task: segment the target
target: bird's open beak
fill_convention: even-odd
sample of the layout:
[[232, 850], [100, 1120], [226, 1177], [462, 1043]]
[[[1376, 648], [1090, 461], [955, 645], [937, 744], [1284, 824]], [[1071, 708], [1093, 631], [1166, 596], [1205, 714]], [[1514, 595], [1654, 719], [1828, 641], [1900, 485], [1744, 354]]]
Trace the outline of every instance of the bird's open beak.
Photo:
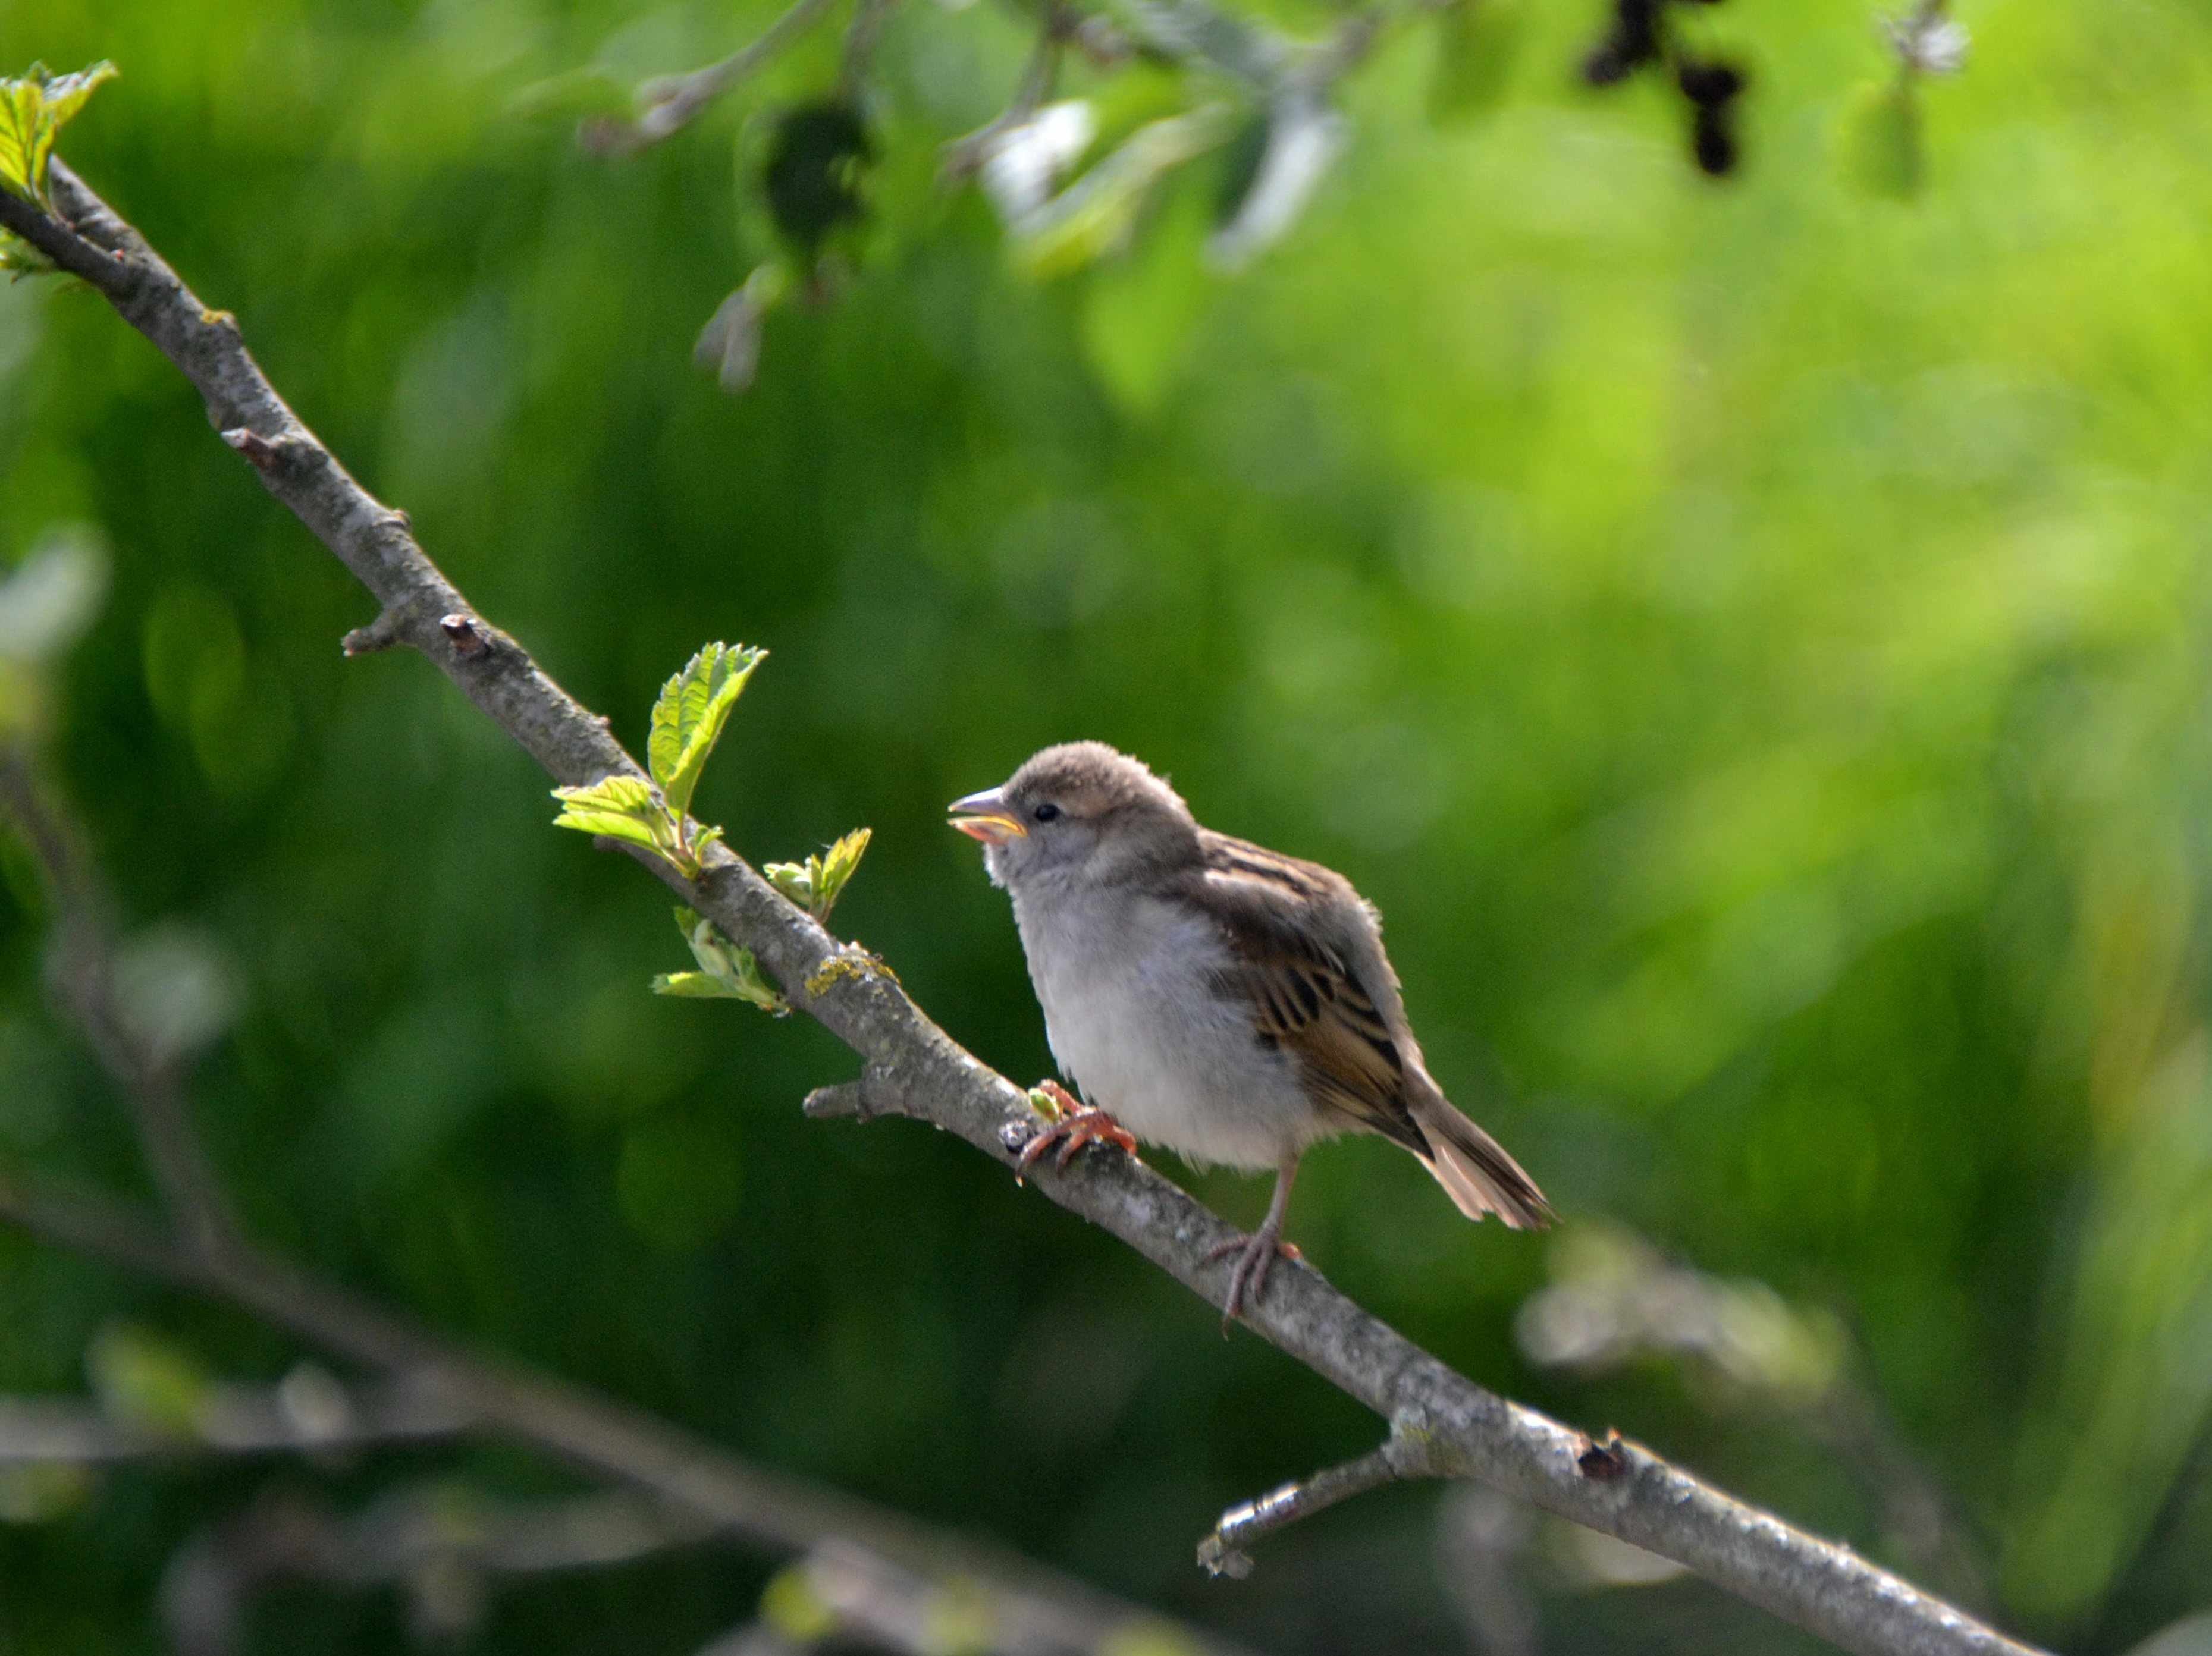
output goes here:
[[988, 846], [1002, 845], [1013, 837], [1026, 837], [1027, 828], [1006, 808], [1000, 788], [994, 787], [963, 798], [948, 807], [952, 818], [949, 825]]

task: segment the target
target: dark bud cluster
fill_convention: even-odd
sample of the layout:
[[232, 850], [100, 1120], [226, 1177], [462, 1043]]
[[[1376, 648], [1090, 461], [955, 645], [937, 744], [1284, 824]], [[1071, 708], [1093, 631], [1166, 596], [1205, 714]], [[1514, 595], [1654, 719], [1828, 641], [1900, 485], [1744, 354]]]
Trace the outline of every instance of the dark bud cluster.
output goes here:
[[1692, 156], [1702, 171], [1713, 177], [1729, 175], [1741, 159], [1734, 113], [1747, 83], [1743, 70], [1726, 62], [1698, 58], [1677, 45], [1669, 30], [1669, 5], [1718, 3], [1720, 0], [1613, 0], [1606, 32], [1583, 58], [1579, 70], [1585, 82], [1599, 88], [1616, 85], [1647, 67], [1664, 64], [1672, 68], [1674, 82], [1689, 109]]
[[862, 174], [873, 153], [872, 143], [858, 114], [843, 102], [829, 101], [798, 106], [784, 112], [778, 122], [765, 163], [763, 185], [777, 227], [811, 261], [818, 254], [825, 240], [839, 227], [860, 221], [866, 211], [860, 188]]
[[1724, 177], [1735, 170], [1740, 154], [1734, 126], [1733, 111], [1747, 84], [1742, 71], [1725, 63], [1697, 61], [1685, 58], [1676, 62], [1676, 82], [1692, 110], [1692, 145], [1693, 156], [1700, 168], [1710, 176]]
[[1589, 85], [1601, 88], [1617, 84], [1644, 66], [1658, 60], [1661, 55], [1661, 9], [1663, 0], [1615, 0], [1608, 31], [1588, 53], [1582, 64], [1582, 76]]

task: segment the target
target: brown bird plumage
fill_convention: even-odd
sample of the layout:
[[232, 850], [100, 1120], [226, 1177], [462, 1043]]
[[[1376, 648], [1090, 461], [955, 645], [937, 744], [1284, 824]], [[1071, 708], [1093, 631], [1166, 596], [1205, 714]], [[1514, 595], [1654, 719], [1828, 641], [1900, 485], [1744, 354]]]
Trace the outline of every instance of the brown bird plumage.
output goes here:
[[[957, 802], [956, 825], [985, 842], [993, 879], [1009, 890], [1055, 1056], [1092, 1105], [1142, 1138], [1198, 1159], [1279, 1172], [1267, 1222], [1240, 1253], [1228, 1289], [1230, 1315], [1265, 1285], [1298, 1157], [1311, 1143], [1351, 1130], [1381, 1133], [1417, 1155], [1468, 1217], [1493, 1214], [1516, 1229], [1549, 1224], [1553, 1215], [1540, 1190], [1502, 1147], [1450, 1104], [1426, 1070], [1381, 940], [1379, 916], [1338, 873], [1200, 827], [1173, 790], [1139, 762], [1094, 742], [1045, 749], [1001, 786]], [[1095, 1125], [1079, 1124], [1073, 1143], [1104, 1135]]]

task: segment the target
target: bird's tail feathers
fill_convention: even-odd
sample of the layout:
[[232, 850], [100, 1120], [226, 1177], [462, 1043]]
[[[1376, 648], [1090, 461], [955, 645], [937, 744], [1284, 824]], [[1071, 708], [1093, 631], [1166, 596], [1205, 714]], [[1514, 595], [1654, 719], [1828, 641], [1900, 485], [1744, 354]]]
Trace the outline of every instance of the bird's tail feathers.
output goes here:
[[1472, 1220], [1495, 1213], [1510, 1229], [1545, 1228], [1557, 1217], [1540, 1190], [1501, 1145], [1440, 1095], [1415, 1104], [1413, 1113], [1431, 1149], [1423, 1162], [1462, 1212]]

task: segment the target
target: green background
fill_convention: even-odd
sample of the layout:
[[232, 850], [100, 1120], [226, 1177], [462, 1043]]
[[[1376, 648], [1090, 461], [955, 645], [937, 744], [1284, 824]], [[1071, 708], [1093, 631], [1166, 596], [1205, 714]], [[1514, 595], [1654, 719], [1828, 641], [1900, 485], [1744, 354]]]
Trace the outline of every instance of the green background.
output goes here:
[[[981, 198], [931, 187], [935, 148], [1005, 100], [1026, 45], [1017, 16], [908, 0], [878, 59], [873, 227], [835, 302], [771, 318], [757, 385], [733, 400], [688, 361], [697, 327], [769, 245], [752, 189], [762, 112], [827, 84], [835, 28], [656, 151], [608, 164], [510, 107], [516, 89], [596, 56], [626, 77], [702, 63], [757, 30], [769, 9], [479, 0], [0, 0], [0, 67], [118, 63], [61, 150], [245, 335], [282, 391], [481, 607], [635, 747], [658, 683], [708, 637], [769, 646], [699, 796], [747, 857], [792, 858], [866, 822], [875, 844], [837, 913], [958, 1040], [1018, 1078], [1050, 1063], [1006, 906], [940, 810], [1050, 740], [1103, 737], [1169, 772], [1205, 822], [1341, 867], [1379, 907], [1432, 1068], [1546, 1186], [1576, 1234], [1625, 1224], [1679, 1259], [1835, 1317], [1910, 1458], [1954, 1495], [2004, 1620], [2076, 1653], [2118, 1651], [2204, 1600], [2212, 1575], [2212, 1129], [2205, 1019], [2206, 569], [2212, 489], [2212, 13], [2179, 0], [1970, 3], [1966, 73], [1926, 87], [1928, 190], [1911, 205], [1864, 194], [1843, 164], [1856, 100], [1892, 72], [1863, 5], [1741, 0], [1695, 22], [1751, 67], [1745, 175], [1717, 187], [1688, 166], [1680, 102], [1648, 81], [1600, 95], [1572, 82], [1597, 6], [1527, 0], [1495, 108], [1438, 125], [1427, 111], [1434, 25], [1404, 28], [1349, 83], [1350, 148], [1288, 240], [1234, 277], [1197, 257], [1219, 164], [1172, 185], [1131, 254], [1051, 283], [1018, 275]], [[645, 992], [686, 958], [657, 886], [549, 824], [544, 778], [419, 659], [338, 655], [369, 601], [214, 436], [182, 379], [89, 293], [34, 281], [0, 289], [0, 555], [85, 520], [112, 546], [113, 595], [69, 668], [54, 764], [87, 816], [130, 924], [193, 926], [234, 963], [242, 1010], [195, 1078], [208, 1137], [258, 1236], [448, 1331], [669, 1414], [750, 1455], [1013, 1544], [1121, 1591], [1280, 1651], [1466, 1648], [1437, 1576], [1434, 1489], [1370, 1496], [1267, 1545], [1249, 1582], [1205, 1580], [1189, 1554], [1221, 1507], [1373, 1442], [1362, 1410], [959, 1144], [903, 1123], [808, 1125], [797, 1100], [855, 1065], [818, 1028]], [[1800, 1412], [1661, 1359], [1593, 1376], [1533, 1367], [1512, 1328], [1565, 1245], [1465, 1224], [1409, 1157], [1369, 1140], [1310, 1158], [1291, 1233], [1337, 1284], [1478, 1380], [1590, 1427], [1618, 1427], [1795, 1520], [1893, 1559], [1860, 1479]], [[150, 1650], [161, 1567], [198, 1527], [273, 1484], [325, 1487], [353, 1503], [403, 1474], [453, 1468], [509, 1495], [565, 1487], [521, 1455], [453, 1449], [318, 1468], [181, 1467], [121, 1472], [51, 1522], [0, 1527], [0, 1649]], [[284, 1337], [10, 1235], [0, 1235], [0, 1388], [81, 1392], [87, 1342], [118, 1316], [156, 1327], [228, 1375], [275, 1377], [299, 1354]], [[0, 1134], [10, 1156], [143, 1191], [110, 1091], [46, 1006], [37, 889], [17, 859], [0, 895]], [[484, 1648], [685, 1653], [748, 1613], [766, 1564], [695, 1554], [501, 1593]], [[1698, 1584], [1595, 1589], [1532, 1560], [1547, 1648], [1773, 1650], [1810, 1643]], [[400, 1647], [392, 1598], [291, 1590], [257, 1611], [253, 1649]], [[1262, 1186], [1169, 1167], [1245, 1223]]]

